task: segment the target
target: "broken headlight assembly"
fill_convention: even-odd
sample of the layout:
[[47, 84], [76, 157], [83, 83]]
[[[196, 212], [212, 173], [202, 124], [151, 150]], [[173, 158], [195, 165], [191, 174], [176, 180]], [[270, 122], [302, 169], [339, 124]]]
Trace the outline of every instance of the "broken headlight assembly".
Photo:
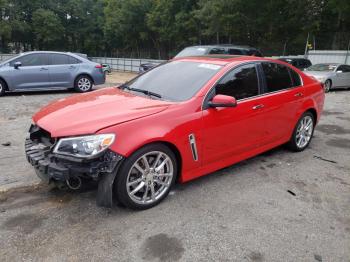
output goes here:
[[95, 135], [84, 136], [65, 138], [61, 138], [58, 142], [53, 151], [54, 153], [64, 155], [82, 158], [91, 158], [99, 155], [110, 146], [112, 145], [115, 139], [115, 134], [99, 134]]

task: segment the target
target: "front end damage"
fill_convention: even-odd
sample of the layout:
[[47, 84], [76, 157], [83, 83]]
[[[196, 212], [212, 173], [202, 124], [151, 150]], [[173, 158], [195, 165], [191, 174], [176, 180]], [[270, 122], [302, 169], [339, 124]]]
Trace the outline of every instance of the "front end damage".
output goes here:
[[91, 159], [84, 159], [70, 156], [66, 156], [52, 153], [57, 141], [51, 137], [50, 133], [36, 125], [32, 125], [29, 131], [29, 136], [25, 142], [25, 151], [28, 162], [33, 166], [38, 176], [44, 181], [48, 183], [54, 183], [59, 186], [64, 185], [73, 190], [77, 190], [81, 187], [84, 180], [89, 180], [98, 181], [97, 205], [107, 207], [112, 207], [113, 201], [113, 185], [115, 177], [124, 157], [108, 149], [104, 151], [101, 155]]

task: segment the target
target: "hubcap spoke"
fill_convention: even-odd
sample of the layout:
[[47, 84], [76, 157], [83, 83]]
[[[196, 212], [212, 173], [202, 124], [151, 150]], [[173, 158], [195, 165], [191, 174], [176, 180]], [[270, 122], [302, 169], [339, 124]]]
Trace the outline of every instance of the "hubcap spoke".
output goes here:
[[126, 182], [127, 192], [131, 200], [138, 204], [144, 205], [153, 203], [153, 202], [157, 201], [168, 191], [174, 176], [174, 169], [173, 162], [169, 156], [165, 153], [160, 151], [147, 152], [134, 162], [129, 171]]

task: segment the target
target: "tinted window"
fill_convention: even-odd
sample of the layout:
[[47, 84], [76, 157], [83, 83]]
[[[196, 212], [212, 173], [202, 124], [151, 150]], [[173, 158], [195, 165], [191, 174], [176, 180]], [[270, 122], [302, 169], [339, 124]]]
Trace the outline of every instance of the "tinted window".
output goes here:
[[18, 58], [12, 61], [11, 61], [10, 65], [12, 66], [17, 62], [21, 62], [22, 64], [22, 66], [36, 66], [47, 65], [47, 55], [45, 54], [28, 54], [30, 55], [25, 55]]
[[266, 92], [273, 92], [281, 90], [292, 87], [293, 85], [292, 80], [290, 76], [289, 71], [287, 67], [276, 63], [262, 63], [262, 67], [265, 74], [266, 84], [267, 88]]
[[69, 59], [70, 57], [66, 55], [62, 54], [51, 54], [49, 55], [50, 57], [50, 64], [53, 65], [59, 65], [70, 64], [70, 59]]
[[232, 48], [228, 50], [228, 53], [231, 55], [242, 55], [243, 54], [241, 50], [237, 49], [232, 49]]
[[225, 54], [225, 49], [221, 48], [214, 48], [210, 50], [209, 54]]
[[74, 57], [70, 56], [69, 57], [69, 64], [77, 64], [81, 62], [81, 61]]
[[195, 95], [222, 67], [221, 66], [212, 64], [183, 61], [173, 61], [157, 67], [141, 75], [127, 84], [131, 88], [135, 88], [150, 91], [161, 95], [163, 99], [173, 101], [184, 101], [189, 99]]
[[216, 94], [228, 95], [234, 97], [238, 100], [238, 99], [242, 99], [258, 95], [259, 94], [258, 81], [257, 75], [256, 68], [254, 64], [243, 66], [230, 72], [217, 84], [216, 89]]
[[342, 65], [338, 67], [337, 71], [348, 72], [350, 72], [349, 68], [350, 70], [350, 67], [345, 65]]
[[292, 77], [293, 85], [294, 86], [301, 86], [301, 79], [298, 73], [291, 69], [289, 69], [291, 77]]

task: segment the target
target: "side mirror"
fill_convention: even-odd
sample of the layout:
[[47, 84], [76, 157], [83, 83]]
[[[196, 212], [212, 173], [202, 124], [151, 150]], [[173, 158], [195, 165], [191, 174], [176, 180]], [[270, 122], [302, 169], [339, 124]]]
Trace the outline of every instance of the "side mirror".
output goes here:
[[209, 103], [209, 107], [215, 108], [218, 107], [235, 107], [237, 106], [237, 102], [235, 98], [230, 96], [224, 95], [217, 95], [213, 97], [213, 98]]
[[14, 63], [14, 68], [17, 69], [21, 66], [22, 66], [22, 63], [19, 61]]
[[341, 70], [337, 70], [336, 73], [343, 73], [343, 71]]

